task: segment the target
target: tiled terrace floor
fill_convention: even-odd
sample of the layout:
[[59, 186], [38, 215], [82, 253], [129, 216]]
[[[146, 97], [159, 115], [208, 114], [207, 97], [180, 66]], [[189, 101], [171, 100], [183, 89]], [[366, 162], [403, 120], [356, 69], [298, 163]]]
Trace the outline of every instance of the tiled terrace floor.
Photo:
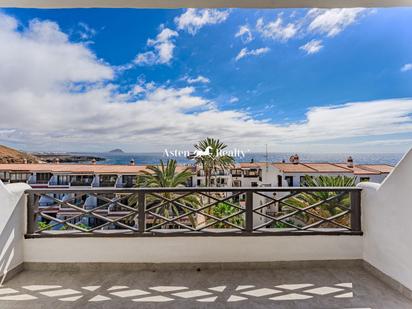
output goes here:
[[351, 266], [347, 268], [331, 268], [333, 267], [266, 270], [249, 270], [159, 271], [117, 272], [113, 271], [103, 272], [76, 272], [24, 271], [0, 288], [0, 308], [112, 308], [276, 308], [382, 308], [386, 309], [399, 308], [412, 308], [412, 302], [374, 277], [360, 266]]

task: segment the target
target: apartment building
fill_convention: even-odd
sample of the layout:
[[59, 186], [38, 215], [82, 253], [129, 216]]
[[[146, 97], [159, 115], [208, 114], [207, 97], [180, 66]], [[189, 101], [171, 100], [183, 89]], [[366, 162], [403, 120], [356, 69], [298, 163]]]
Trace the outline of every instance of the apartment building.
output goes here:
[[[305, 163], [299, 162], [299, 157], [295, 154], [289, 163], [281, 162], [274, 163], [260, 162], [239, 163], [229, 170], [218, 170], [213, 172], [211, 179], [211, 186], [220, 187], [298, 187], [303, 185], [304, 177], [308, 175], [314, 177], [322, 175], [333, 176], [343, 175], [356, 178], [356, 182], [369, 181], [380, 183], [393, 170], [392, 166], [381, 164], [367, 164], [357, 165], [353, 164], [353, 159], [349, 157], [346, 163]], [[147, 165], [136, 165], [133, 161], [128, 165], [69, 164], [0, 164], [0, 180], [5, 183], [27, 182], [32, 188], [69, 188], [73, 189], [82, 188], [129, 188], [135, 186], [137, 175], [147, 169]], [[86, 208], [92, 209], [102, 205], [104, 201], [93, 196], [82, 196], [82, 200], [78, 200], [74, 193], [66, 193], [61, 196], [42, 197], [39, 202], [39, 206], [46, 208], [45, 212], [64, 220], [75, 215], [72, 208], [66, 208], [62, 205], [56, 204], [54, 198], [76, 204], [82, 205]], [[192, 187], [202, 187], [206, 185], [205, 173], [200, 167], [191, 166], [192, 176], [185, 186]], [[269, 202], [272, 196], [254, 195], [254, 205], [263, 205]], [[123, 214], [110, 206], [106, 208], [97, 210], [115, 218]], [[261, 210], [262, 214], [276, 211], [275, 204]], [[267, 219], [263, 216], [254, 216], [255, 224], [264, 223]], [[244, 203], [245, 195], [239, 195], [240, 204]], [[185, 170], [189, 166], [179, 165], [178, 170]], [[278, 193], [277, 199], [287, 193]]]

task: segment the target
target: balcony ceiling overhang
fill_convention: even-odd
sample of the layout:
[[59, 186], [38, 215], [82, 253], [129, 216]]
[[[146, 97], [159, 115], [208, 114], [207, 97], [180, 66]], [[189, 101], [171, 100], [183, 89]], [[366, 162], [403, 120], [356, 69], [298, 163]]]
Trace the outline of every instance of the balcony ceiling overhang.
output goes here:
[[380, 7], [412, 6], [412, 0], [0, 0], [0, 7], [38, 8], [302, 8], [312, 8], [310, 7], [323, 8]]

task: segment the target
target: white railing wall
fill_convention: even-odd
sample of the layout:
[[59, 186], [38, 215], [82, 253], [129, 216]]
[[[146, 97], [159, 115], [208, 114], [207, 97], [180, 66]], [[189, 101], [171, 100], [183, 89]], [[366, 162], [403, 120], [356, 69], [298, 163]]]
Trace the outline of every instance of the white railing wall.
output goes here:
[[26, 219], [25, 215], [26, 203], [24, 192], [27, 189], [31, 186], [22, 183], [5, 185], [0, 181], [0, 286], [7, 278], [7, 274], [14, 269], [23, 263], [24, 259], [24, 241], [25, 223]]
[[362, 193], [362, 227], [364, 232], [363, 243], [363, 259], [384, 273], [402, 284], [412, 290], [412, 149], [403, 158], [392, 172], [385, 180], [382, 184], [368, 183], [361, 183], [358, 186], [363, 188]]

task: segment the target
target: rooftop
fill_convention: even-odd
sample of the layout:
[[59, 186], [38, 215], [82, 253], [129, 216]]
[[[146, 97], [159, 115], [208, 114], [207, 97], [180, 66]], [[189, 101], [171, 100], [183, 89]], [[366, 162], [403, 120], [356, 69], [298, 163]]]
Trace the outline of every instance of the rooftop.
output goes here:
[[389, 173], [393, 170], [393, 166], [382, 164], [368, 164], [356, 165], [352, 168], [348, 167], [346, 163], [296, 163], [298, 164], [290, 163], [273, 163], [272, 165], [280, 170], [285, 173], [353, 173], [354, 175], [371, 174], [380, 174]]
[[[0, 171], [42, 172], [63, 173], [80, 173], [85, 174], [89, 173], [98, 174], [135, 174], [147, 169], [147, 165], [119, 165], [97, 164], [49, 164], [0, 164]], [[355, 175], [370, 174], [376, 174], [389, 173], [394, 168], [390, 165], [378, 164], [369, 164], [355, 165], [354, 168], [348, 168], [345, 163], [300, 163], [296, 164], [290, 163], [269, 163], [280, 170], [285, 173], [354, 173]], [[268, 163], [262, 162], [256, 162], [254, 163], [240, 163], [235, 166], [243, 169], [254, 168], [260, 168], [266, 166]], [[178, 165], [178, 171], [188, 167], [184, 165]]]

